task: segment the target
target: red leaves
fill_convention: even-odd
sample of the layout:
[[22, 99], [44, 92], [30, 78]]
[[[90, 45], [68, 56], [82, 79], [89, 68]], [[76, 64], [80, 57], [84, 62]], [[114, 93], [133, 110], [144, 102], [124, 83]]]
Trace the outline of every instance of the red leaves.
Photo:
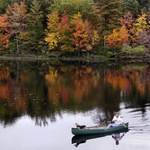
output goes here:
[[66, 14], [62, 14], [61, 20], [58, 27], [58, 29], [61, 33], [63, 30], [70, 30], [71, 31], [69, 20], [68, 16]]
[[133, 21], [134, 23], [133, 16], [130, 11], [128, 13], [123, 15], [123, 19], [122, 17], [121, 20], [122, 24], [126, 26], [128, 29], [132, 27], [132, 26]]

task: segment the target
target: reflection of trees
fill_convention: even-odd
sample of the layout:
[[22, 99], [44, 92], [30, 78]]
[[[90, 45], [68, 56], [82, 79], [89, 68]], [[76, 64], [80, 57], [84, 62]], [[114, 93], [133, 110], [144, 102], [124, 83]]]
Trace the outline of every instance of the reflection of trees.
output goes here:
[[[118, 111], [119, 109], [119, 105], [120, 99], [118, 98], [119, 96], [119, 91], [114, 92], [113, 88], [111, 87], [110, 89], [110, 84], [105, 82], [103, 73], [103, 69], [98, 71], [91, 68], [93, 67], [82, 66], [78, 66], [70, 65], [69, 66], [65, 66], [58, 69], [59, 68], [53, 67], [49, 67], [49, 73], [45, 75], [46, 81], [46, 85], [47, 83], [49, 93], [48, 94], [49, 101], [52, 102], [58, 106], [63, 105], [68, 106], [67, 109], [74, 108], [75, 108], [75, 112], [77, 110], [86, 110], [86, 106], [89, 109], [93, 109], [95, 106], [99, 106], [97, 108], [97, 115], [93, 118], [96, 123], [101, 123], [105, 124], [112, 118], [113, 114], [114, 111]], [[103, 116], [99, 115], [102, 111], [103, 113], [104, 111]], [[111, 106], [110, 103], [114, 103]], [[73, 109], [70, 110], [73, 111]]]
[[2, 65], [1, 64], [0, 72], [1, 76], [0, 77], [0, 111], [1, 109], [0, 114], [1, 118], [0, 118], [4, 125], [15, 122], [16, 119], [21, 116], [22, 113], [21, 112], [26, 110], [26, 105], [27, 99], [25, 97], [25, 90], [24, 85], [20, 84], [16, 85], [16, 80], [14, 80], [11, 76], [9, 69], [9, 67], [5, 67]]
[[49, 67], [49, 73], [45, 75], [46, 81], [46, 83], [48, 87], [48, 94], [49, 100], [57, 105], [62, 101], [64, 105], [70, 104], [69, 103], [69, 99], [72, 99], [79, 104], [84, 100], [86, 99], [87, 100], [89, 99], [89, 95], [94, 94], [95, 90], [95, 88], [97, 88], [99, 77], [100, 76], [95, 76], [98, 74], [92, 68], [84, 66], [80, 67], [80, 70], [78, 67], [72, 66], [64, 66], [66, 67], [62, 67], [58, 70], [54, 67]]
[[145, 104], [148, 103], [150, 96], [148, 91], [150, 90], [149, 85], [150, 83], [149, 68], [148, 66], [136, 67], [136, 69], [135, 70], [134, 66], [126, 66], [124, 71], [112, 70], [108, 72], [106, 72], [106, 76], [105, 81], [106, 82], [112, 85], [114, 91], [118, 90], [122, 92], [124, 94], [120, 97], [122, 97], [122, 100], [126, 102], [126, 107], [134, 107], [136, 108], [141, 107], [143, 114], [145, 111]]
[[121, 91], [117, 90], [113, 90], [112, 84], [111, 86], [107, 81], [106, 83], [104, 77], [103, 79], [103, 83], [102, 80], [100, 86], [98, 90], [99, 90], [99, 94], [97, 103], [98, 106], [96, 110], [97, 111], [97, 115], [93, 118], [96, 123], [101, 125], [105, 125], [109, 123], [112, 118], [114, 114], [115, 111], [119, 111], [120, 97], [119, 92]]
[[145, 104], [149, 101], [150, 97], [149, 91], [150, 83], [150, 70], [148, 66], [139, 69], [133, 67], [125, 67], [121, 70], [116, 69], [112, 69], [101, 64], [94, 64], [80, 65], [79, 63], [62, 65], [50, 65], [46, 63], [36, 62], [17, 62], [11, 61], [11, 62], [0, 63], [0, 121], [5, 125], [14, 123], [18, 118], [24, 115], [28, 115], [34, 120], [36, 125], [47, 125], [49, 120], [52, 122], [56, 122], [56, 115], [62, 117], [63, 112], [73, 113], [80, 112], [86, 113], [89, 110], [96, 109], [97, 114], [92, 117], [95, 123], [100, 124], [106, 124], [112, 119], [114, 111], [119, 111], [119, 107], [121, 100], [125, 102], [127, 107], [140, 107], [139, 111], [145, 112]]

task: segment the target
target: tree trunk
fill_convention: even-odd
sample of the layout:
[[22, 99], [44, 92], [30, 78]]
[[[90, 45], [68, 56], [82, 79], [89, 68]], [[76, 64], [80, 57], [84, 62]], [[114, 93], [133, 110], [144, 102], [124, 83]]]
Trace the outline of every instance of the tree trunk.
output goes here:
[[[105, 51], [106, 45], [106, 40], [104, 38], [104, 52], [106, 57], [106, 49]], [[105, 36], [104, 35], [104, 37], [105, 37]]]
[[115, 55], [115, 46], [113, 49]]
[[89, 50], [86, 50], [86, 54], [88, 58], [89, 55]]
[[104, 48], [106, 48], [106, 40], [104, 38]]
[[15, 53], [19, 54], [18, 41], [18, 37], [16, 32], [16, 34], [17, 46], [17, 52]]
[[80, 50], [78, 48], [78, 57], [80, 57]]
[[[17, 46], [17, 50], [16, 54], [19, 54], [18, 43], [18, 33], [17, 35], [18, 31], [17, 24], [15, 28], [16, 28], [16, 34]], [[16, 18], [16, 24], [17, 22], [17, 16]]]

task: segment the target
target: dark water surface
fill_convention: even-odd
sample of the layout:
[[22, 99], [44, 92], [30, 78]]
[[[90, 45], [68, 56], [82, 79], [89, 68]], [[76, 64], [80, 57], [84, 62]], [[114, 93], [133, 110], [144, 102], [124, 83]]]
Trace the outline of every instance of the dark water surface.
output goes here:
[[[61, 150], [75, 150], [73, 149], [85, 150], [150, 150], [150, 65], [146, 63], [100, 62], [99, 63], [83, 62], [37, 61], [38, 62], [14, 61], [0, 61], [0, 134], [0, 149], [5, 150]], [[71, 132], [71, 127], [75, 127], [74, 123], [84, 124], [88, 126], [99, 125], [106, 125], [111, 122], [115, 111], [120, 111], [121, 116], [125, 122], [129, 122], [129, 127], [131, 130], [123, 136], [118, 145], [116, 145], [116, 141], [112, 137], [112, 135], [87, 140], [75, 147], [76, 143], [72, 144], [72, 140], [73, 136]], [[124, 134], [121, 132], [120, 136]]]

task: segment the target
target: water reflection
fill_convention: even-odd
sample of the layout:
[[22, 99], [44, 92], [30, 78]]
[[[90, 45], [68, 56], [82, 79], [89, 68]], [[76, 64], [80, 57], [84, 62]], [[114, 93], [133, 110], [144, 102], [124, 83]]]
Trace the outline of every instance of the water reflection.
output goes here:
[[87, 142], [89, 140], [96, 139], [97, 138], [101, 138], [106, 136], [110, 136], [110, 134], [115, 141], [117, 146], [118, 144], [119, 146], [119, 143], [123, 137], [124, 137], [127, 132], [129, 132], [129, 130], [127, 129], [125, 129], [119, 132], [108, 133], [102, 134], [88, 135], [80, 135], [76, 136], [78, 135], [72, 137], [72, 145], [73, 143], [75, 147], [77, 147], [81, 144], [83, 144]]
[[119, 143], [122, 139], [124, 136], [124, 135], [129, 131], [125, 132], [121, 135], [121, 133], [118, 133], [112, 134], [112, 137], [115, 141], [116, 145], [119, 145]]
[[97, 124], [104, 125], [108, 124], [113, 116], [114, 111], [120, 111], [120, 103], [124, 102], [126, 108], [135, 108], [135, 111], [140, 111], [143, 115], [146, 114], [147, 106], [150, 102], [150, 96], [149, 92], [150, 88], [150, 66], [146, 64], [123, 64], [121, 65], [101, 63], [103, 62], [97, 63], [73, 62], [69, 63], [56, 61], [58, 62], [43, 62], [39, 61], [35, 62], [3, 61], [0, 61], [0, 123], [5, 126], [14, 124], [19, 118], [26, 115], [30, 117], [34, 120], [36, 125], [40, 126], [44, 125], [44, 126], [48, 125], [48, 122], [57, 122], [56, 115], [58, 115], [62, 119], [64, 111], [71, 114], [79, 113], [80, 112], [85, 113], [88, 111], [95, 109], [96, 114], [91, 114], [93, 121]]

